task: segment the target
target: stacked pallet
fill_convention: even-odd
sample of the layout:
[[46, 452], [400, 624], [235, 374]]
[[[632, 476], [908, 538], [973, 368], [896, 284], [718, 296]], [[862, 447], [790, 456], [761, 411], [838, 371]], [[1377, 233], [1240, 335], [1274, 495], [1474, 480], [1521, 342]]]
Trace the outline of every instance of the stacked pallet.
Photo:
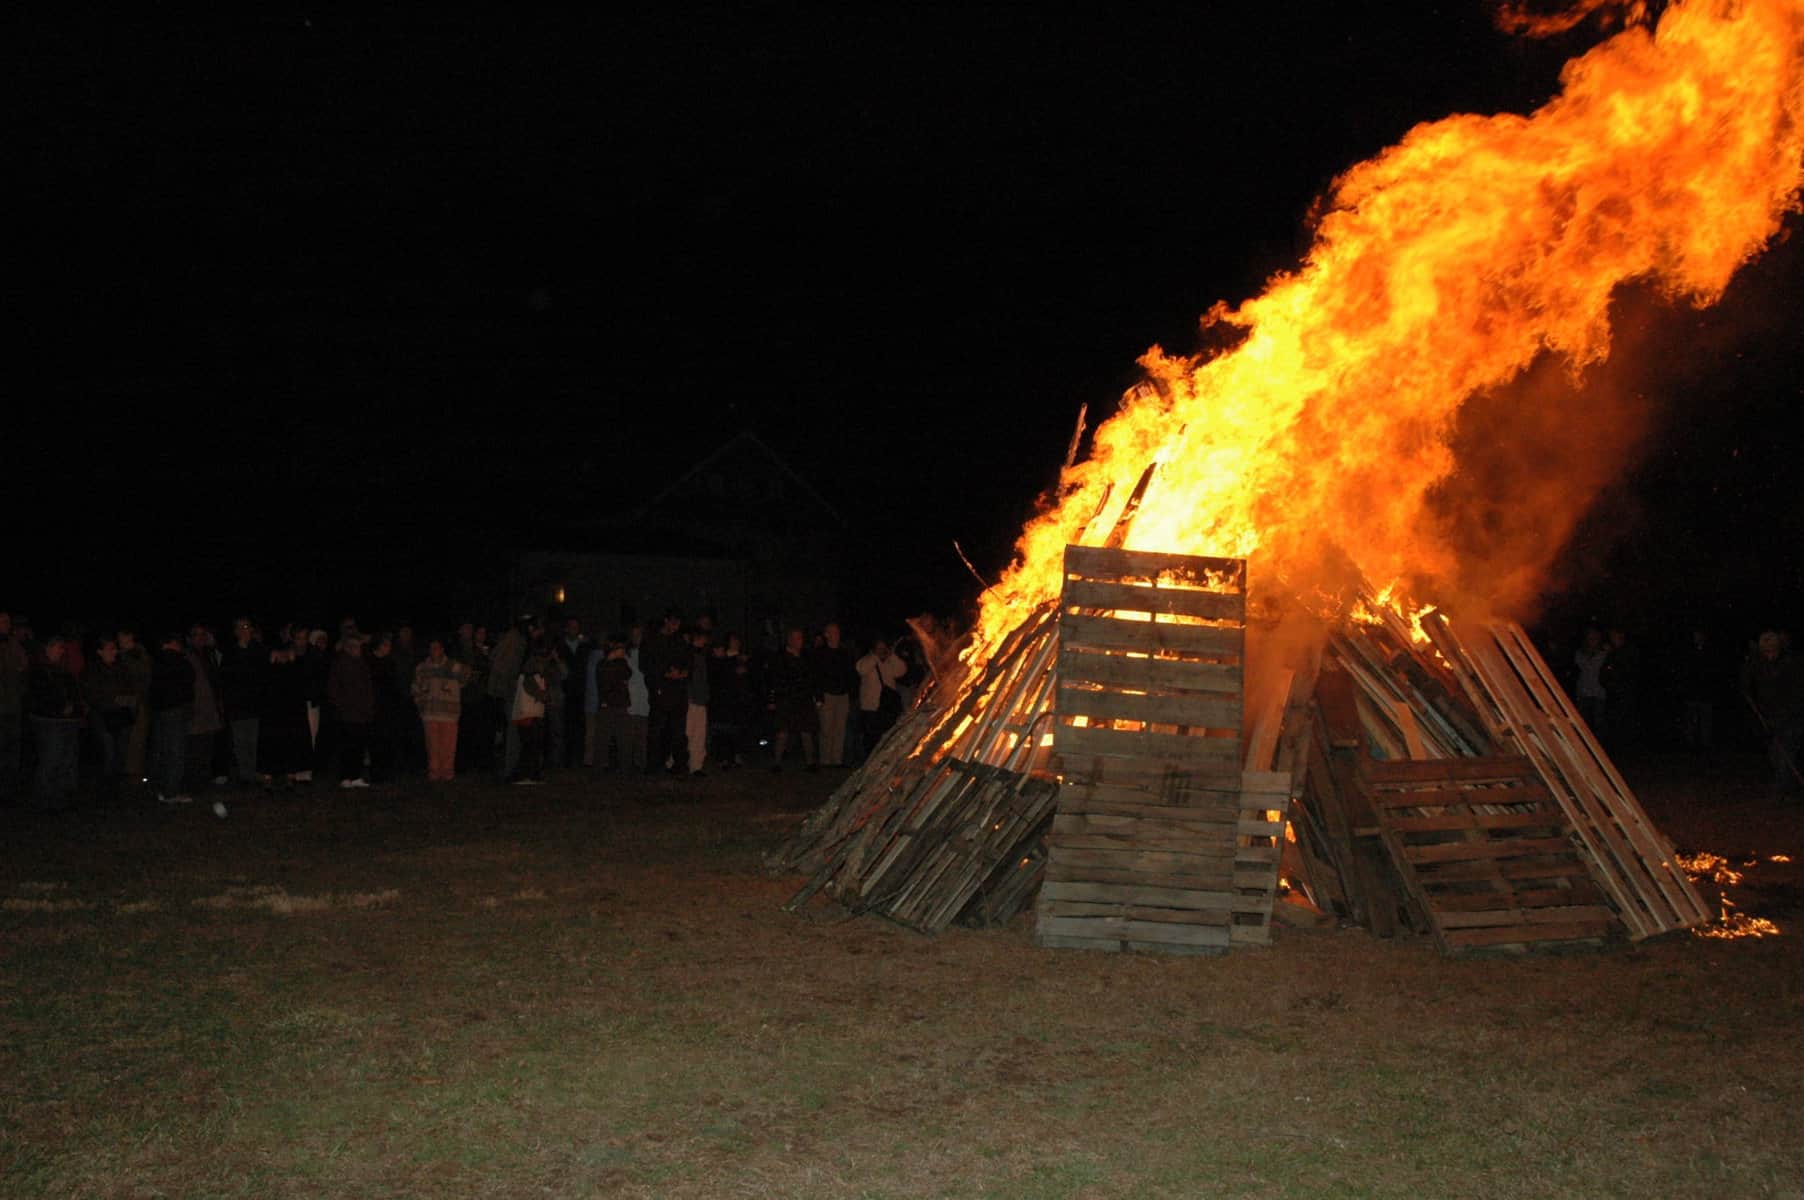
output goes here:
[[1245, 561], [1072, 546], [1066, 550], [1059, 620], [1058, 690], [1054, 720], [1055, 769], [1061, 778], [1057, 815], [1048, 838], [1046, 876], [1037, 907], [1036, 937], [1041, 945], [1114, 950], [1147, 949], [1170, 953], [1221, 953], [1234, 939], [1242, 811], [1242, 696], [1245, 620]]
[[1633, 939], [1703, 924], [1714, 917], [1679, 866], [1671, 843], [1658, 831], [1519, 625], [1508, 623], [1455, 626], [1441, 613], [1424, 620], [1424, 628], [1495, 739], [1524, 754], [1563, 810], [1596, 878]]
[[1529, 949], [1594, 945], [1622, 929], [1571, 838], [1571, 825], [1526, 758], [1507, 756], [1392, 762], [1367, 761], [1359, 768], [1357, 781], [1404, 886], [1442, 948], [1451, 952], [1490, 946]]
[[803, 872], [809, 879], [785, 907], [795, 911], [819, 893], [830, 897], [852, 912], [878, 914], [924, 932], [938, 932], [956, 921], [1003, 924], [1032, 899], [1046, 860], [1039, 844], [1056, 802], [1057, 783], [1034, 771], [1050, 752], [1049, 710], [1057, 643], [1056, 625], [1050, 610], [1025, 623], [1000, 649], [955, 706], [943, 710], [924, 707], [908, 714], [797, 834], [766, 861], [773, 870]]

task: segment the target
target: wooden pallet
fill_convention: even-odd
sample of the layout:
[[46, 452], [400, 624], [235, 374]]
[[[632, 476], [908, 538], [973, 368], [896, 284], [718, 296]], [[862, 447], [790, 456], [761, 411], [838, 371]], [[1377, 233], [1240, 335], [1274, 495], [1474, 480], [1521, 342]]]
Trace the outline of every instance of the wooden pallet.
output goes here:
[[1524, 754], [1565, 813], [1586, 856], [1594, 879], [1615, 907], [1632, 940], [1707, 923], [1713, 917], [1678, 864], [1672, 845], [1650, 820], [1521, 627], [1513, 623], [1453, 626], [1442, 614], [1433, 614], [1422, 623], [1499, 744]]
[[1573, 840], [1570, 823], [1527, 757], [1509, 756], [1386, 762], [1367, 760], [1358, 765], [1357, 783], [1371, 809], [1398, 876], [1413, 897], [1443, 949], [1451, 952], [1479, 949], [1539, 949], [1596, 943], [1621, 933], [1622, 927]]
[[[1267, 861], [1275, 861], [1274, 832], [1263, 806], [1255, 828], [1244, 828], [1241, 751], [1245, 578], [1243, 561], [1068, 546], [1060, 617], [1053, 765], [1061, 780], [1057, 815], [1047, 836], [1047, 862], [1037, 910], [1036, 939], [1045, 946], [1182, 953], [1223, 953], [1235, 941], [1266, 939], [1270, 913]], [[1256, 881], [1247, 876], [1250, 864], [1261, 868]]]

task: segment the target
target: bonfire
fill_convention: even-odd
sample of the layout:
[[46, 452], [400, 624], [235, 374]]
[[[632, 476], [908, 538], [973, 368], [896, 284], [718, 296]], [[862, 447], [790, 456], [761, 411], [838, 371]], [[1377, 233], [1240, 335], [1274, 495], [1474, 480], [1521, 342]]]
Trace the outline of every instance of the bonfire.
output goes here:
[[1566, 64], [1558, 96], [1530, 115], [1456, 116], [1414, 128], [1400, 143], [1341, 175], [1322, 202], [1309, 255], [1253, 299], [1204, 317], [1215, 351], [1186, 358], [1154, 346], [1140, 360], [1146, 376], [1066, 467], [933, 695], [901, 723], [775, 860], [810, 875], [794, 905], [821, 893], [926, 930], [1006, 918], [1035, 901], [1044, 944], [1208, 953], [1262, 940], [1285, 907], [1435, 935], [1447, 949], [1607, 942], [1699, 925], [1712, 915], [1516, 622], [1528, 614], [1553, 559], [1605, 478], [1595, 471], [1502, 492], [1453, 486], [1472, 475], [1510, 483], [1507, 464], [1534, 457], [1539, 430], [1510, 422], [1511, 383], [1550, 358], [1577, 376], [1610, 355], [1612, 298], [1630, 284], [1704, 306], [1779, 232], [1804, 183], [1804, 5], [1797, 0], [1683, 0]]

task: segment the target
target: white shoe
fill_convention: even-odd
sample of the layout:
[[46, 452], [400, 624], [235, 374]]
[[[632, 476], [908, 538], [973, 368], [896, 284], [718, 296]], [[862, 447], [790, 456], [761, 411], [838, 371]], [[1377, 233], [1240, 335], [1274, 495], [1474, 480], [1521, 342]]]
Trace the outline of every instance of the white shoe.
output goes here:
[[350, 779], [344, 779], [339, 781], [338, 786], [341, 790], [350, 790], [356, 786], [355, 781]]
[[214, 776], [212, 781], [215, 786], [223, 786], [230, 782], [229, 777], [224, 775]]
[[292, 778], [297, 782], [311, 783], [313, 779], [313, 773], [310, 769], [293, 773]]
[[367, 779], [361, 778], [356, 778], [351, 781], [351, 787], [361, 789], [367, 789], [372, 786]]
[[228, 814], [227, 806], [221, 801], [215, 801], [212, 806], [212, 810], [215, 816], [222, 820], [227, 818]]

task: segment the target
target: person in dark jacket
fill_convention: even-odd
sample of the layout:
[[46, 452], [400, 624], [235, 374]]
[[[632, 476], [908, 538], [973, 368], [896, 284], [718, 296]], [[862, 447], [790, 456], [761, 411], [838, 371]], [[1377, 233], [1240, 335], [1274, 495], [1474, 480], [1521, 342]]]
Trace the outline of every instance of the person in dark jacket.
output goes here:
[[812, 771], [818, 769], [816, 738], [818, 727], [818, 706], [815, 686], [816, 676], [804, 654], [805, 636], [800, 628], [792, 628], [786, 633], [784, 649], [774, 657], [768, 669], [767, 680], [770, 696], [769, 704], [775, 728], [773, 771], [779, 771], [788, 745], [792, 738], [800, 742], [806, 769]]
[[138, 700], [134, 678], [121, 659], [117, 639], [108, 636], [100, 641], [81, 679], [82, 691], [91, 735], [96, 748], [97, 774], [95, 781], [95, 799], [105, 804], [116, 799], [124, 772], [129, 738], [137, 715]]
[[370, 787], [365, 771], [365, 758], [375, 717], [375, 689], [368, 663], [364, 656], [364, 638], [359, 634], [351, 633], [342, 637], [327, 677], [326, 698], [334, 714], [337, 741], [339, 786], [342, 790]]
[[10, 803], [20, 790], [25, 712], [30, 663], [21, 641], [15, 637], [11, 615], [0, 611], [0, 803]]
[[28, 708], [37, 756], [32, 792], [34, 804], [43, 809], [63, 809], [71, 803], [78, 785], [79, 733], [84, 710], [78, 680], [68, 667], [66, 642], [59, 636], [47, 639], [31, 669], [28, 687]]
[[688, 680], [693, 659], [693, 649], [682, 635], [680, 614], [674, 609], [667, 611], [661, 629], [646, 639], [641, 651], [640, 664], [650, 691], [647, 773], [666, 771], [679, 774], [683, 769], [685, 753], [684, 737], [689, 697]]
[[189, 628], [186, 651], [195, 680], [186, 761], [188, 783], [191, 791], [205, 783], [213, 769], [215, 754], [225, 724], [215, 657], [215, 640], [211, 631], [203, 625], [195, 624]]
[[1804, 764], [1799, 761], [1804, 742], [1804, 661], [1789, 652], [1788, 639], [1775, 629], [1761, 632], [1752, 653], [1741, 673], [1741, 690], [1756, 713], [1768, 741], [1767, 752], [1772, 771], [1774, 797], [1784, 802], [1795, 802], [1804, 797]]
[[609, 638], [605, 651], [594, 672], [597, 711], [593, 744], [596, 767], [614, 770], [626, 770], [635, 765], [635, 747], [630, 715], [630, 684], [632, 669], [627, 657], [626, 636], [617, 634]]
[[819, 701], [820, 764], [835, 768], [844, 764], [850, 706], [850, 697], [858, 682], [854, 666], [856, 657], [843, 640], [841, 628], [836, 622], [830, 622], [823, 628], [821, 642], [813, 651], [810, 660], [815, 676], [814, 690]]
[[195, 674], [185, 652], [181, 635], [173, 632], [165, 635], [152, 661], [152, 674], [148, 697], [152, 720], [151, 774], [158, 799], [167, 804], [188, 804], [193, 799], [182, 787], [186, 772], [187, 747], [195, 692]]
[[135, 698], [135, 714], [133, 723], [127, 734], [124, 755], [124, 774], [135, 786], [147, 780], [145, 769], [150, 738], [151, 714], [148, 699], [153, 668], [152, 655], [146, 647], [139, 644], [135, 630], [120, 627], [116, 634], [120, 664], [130, 678]]
[[260, 724], [257, 770], [266, 783], [281, 777], [291, 788], [311, 774], [312, 744], [308, 718], [309, 680], [312, 652], [305, 627], [290, 630], [286, 643], [270, 654], [261, 692]]
[[715, 647], [709, 661], [710, 691], [709, 726], [714, 745], [713, 754], [722, 769], [729, 769], [742, 763], [750, 716], [751, 685], [750, 662], [738, 633], [728, 632], [720, 646]]
[[225, 721], [229, 731], [235, 782], [241, 787], [249, 787], [257, 781], [260, 727], [263, 702], [262, 693], [269, 665], [269, 653], [249, 618], [240, 616], [233, 623], [233, 639], [221, 650], [218, 676]]
[[406, 764], [406, 749], [410, 739], [410, 726], [418, 722], [411, 695], [402, 693], [399, 681], [405, 672], [410, 690], [415, 664], [398, 658], [393, 638], [384, 632], [373, 639], [367, 659], [374, 691], [374, 714], [370, 742], [370, 776], [373, 783], [380, 785], [391, 781], [398, 766]]

